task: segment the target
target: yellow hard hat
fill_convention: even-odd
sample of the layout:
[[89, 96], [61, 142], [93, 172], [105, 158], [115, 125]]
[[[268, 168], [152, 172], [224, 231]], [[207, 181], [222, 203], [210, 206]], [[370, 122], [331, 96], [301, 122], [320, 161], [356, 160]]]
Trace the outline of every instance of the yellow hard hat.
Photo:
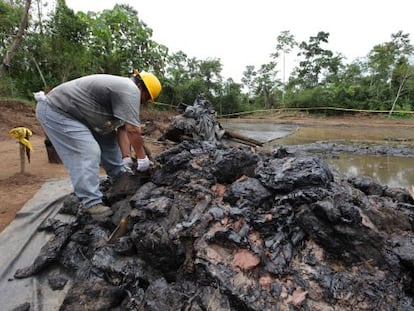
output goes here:
[[145, 85], [150, 95], [152, 100], [155, 100], [161, 92], [162, 88], [161, 84], [159, 80], [154, 74], [146, 72], [142, 72], [138, 73]]

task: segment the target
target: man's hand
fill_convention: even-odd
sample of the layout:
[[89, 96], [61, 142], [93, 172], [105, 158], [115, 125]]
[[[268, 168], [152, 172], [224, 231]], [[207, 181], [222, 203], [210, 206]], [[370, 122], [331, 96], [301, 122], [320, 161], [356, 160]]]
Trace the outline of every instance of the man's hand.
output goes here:
[[138, 166], [137, 169], [140, 172], [144, 172], [148, 170], [150, 166], [151, 163], [148, 157], [146, 155], [145, 158], [141, 159], [137, 159]]

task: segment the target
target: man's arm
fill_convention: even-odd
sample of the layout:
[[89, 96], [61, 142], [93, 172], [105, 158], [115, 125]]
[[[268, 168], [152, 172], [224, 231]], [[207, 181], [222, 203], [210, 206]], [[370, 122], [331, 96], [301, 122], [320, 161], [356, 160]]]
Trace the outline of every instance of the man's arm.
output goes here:
[[140, 126], [136, 126], [128, 123], [125, 123], [125, 128], [129, 141], [131, 144], [135, 152], [137, 159], [144, 159], [146, 156], [145, 151], [143, 145], [143, 140]]
[[123, 126], [117, 129], [117, 133], [118, 143], [121, 151], [122, 157], [122, 158], [126, 158], [131, 157], [131, 146], [130, 141], [128, 137], [128, 135], [126, 131], [125, 126]]

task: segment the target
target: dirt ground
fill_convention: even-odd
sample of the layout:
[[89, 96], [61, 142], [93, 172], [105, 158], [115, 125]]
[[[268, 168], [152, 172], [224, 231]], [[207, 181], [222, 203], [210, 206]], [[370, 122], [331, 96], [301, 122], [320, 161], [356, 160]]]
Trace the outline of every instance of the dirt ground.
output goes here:
[[[68, 173], [62, 164], [49, 163], [46, 149], [44, 143], [44, 134], [35, 116], [35, 109], [31, 106], [16, 101], [0, 100], [0, 232], [13, 220], [16, 214], [25, 203], [30, 200], [47, 179], [68, 177]], [[305, 115], [281, 115], [276, 114], [252, 120], [256, 122], [262, 120], [267, 122], [271, 118], [272, 122], [287, 123], [292, 123], [304, 126], [308, 126], [325, 124], [327, 126], [349, 125], [386, 126], [414, 127], [414, 119], [400, 120], [390, 120], [385, 117], [375, 117], [362, 115], [354, 116], [331, 117], [327, 118], [323, 116], [316, 118]], [[169, 118], [176, 113], [161, 113], [148, 110], [143, 110], [141, 118], [144, 122], [145, 141], [152, 154], [155, 155], [169, 146], [168, 142], [162, 142], [158, 141], [169, 124]], [[20, 162], [19, 143], [8, 135], [9, 130], [22, 125], [32, 130], [33, 135], [30, 139], [34, 149], [31, 155], [30, 164], [26, 161], [24, 174], [20, 173]]]
[[[49, 179], [68, 177], [67, 169], [61, 164], [49, 163], [47, 151], [44, 143], [45, 137], [42, 129], [35, 116], [35, 111], [34, 107], [15, 101], [8, 101], [0, 100], [0, 232], [13, 220], [16, 214], [25, 203], [32, 198], [42, 185]], [[154, 121], [145, 123], [144, 133], [148, 133], [145, 138], [146, 144], [153, 155], [168, 147], [168, 142], [158, 142], [158, 138], [161, 137], [164, 127], [168, 126], [171, 113], [155, 113], [151, 111], [145, 111], [141, 117], [144, 122], [147, 118]], [[31, 154], [31, 160], [29, 164], [25, 159], [24, 174], [20, 173], [21, 168], [19, 143], [9, 135], [9, 130], [20, 125], [28, 128], [34, 133], [30, 140], [34, 150]]]

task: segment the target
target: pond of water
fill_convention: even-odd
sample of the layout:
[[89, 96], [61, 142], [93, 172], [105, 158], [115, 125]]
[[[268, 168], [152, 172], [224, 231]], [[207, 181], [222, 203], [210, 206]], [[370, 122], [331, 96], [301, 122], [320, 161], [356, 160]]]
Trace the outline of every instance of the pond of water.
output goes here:
[[[265, 143], [265, 148], [271, 148], [276, 145], [292, 145], [305, 144], [324, 141], [328, 142], [349, 143], [371, 143], [388, 145], [394, 142], [414, 147], [414, 128], [405, 127], [397, 128], [393, 127], [345, 126], [312, 126], [312, 127], [270, 123], [260, 123], [260, 124], [225, 121], [221, 123], [223, 127], [235, 130], [246, 136]], [[349, 177], [356, 176], [369, 176], [379, 183], [385, 185], [392, 187], [402, 187], [406, 188], [414, 184], [414, 157], [402, 157], [367, 155], [362, 155], [351, 153], [342, 152], [332, 157], [326, 157], [325, 161], [339, 171]]]

